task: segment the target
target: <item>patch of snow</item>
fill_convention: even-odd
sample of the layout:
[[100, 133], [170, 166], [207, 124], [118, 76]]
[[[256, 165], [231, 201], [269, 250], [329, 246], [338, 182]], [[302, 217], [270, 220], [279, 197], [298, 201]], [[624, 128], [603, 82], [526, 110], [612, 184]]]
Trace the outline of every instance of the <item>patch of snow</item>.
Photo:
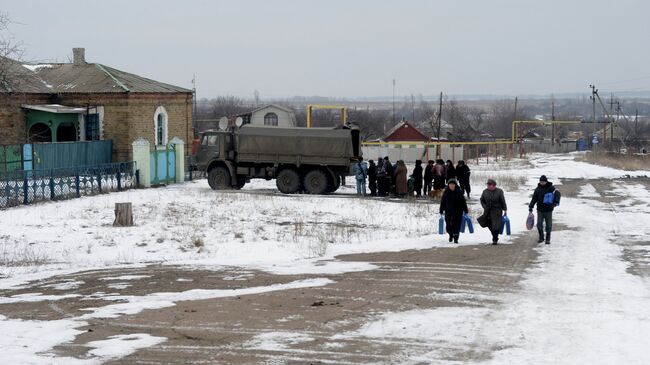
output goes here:
[[293, 332], [268, 332], [255, 335], [254, 337], [243, 345], [246, 348], [269, 351], [279, 351], [288, 349], [292, 345], [313, 341], [314, 338], [305, 334]]
[[48, 301], [56, 301], [65, 299], [70, 298], [76, 298], [82, 296], [78, 294], [54, 295], [41, 295], [41, 293], [26, 293], [7, 297], [0, 297], [0, 304], [23, 303], [33, 302]]
[[592, 184], [587, 184], [583, 186], [582, 186], [578, 195], [578, 197], [583, 198], [599, 198], [602, 196], [601, 195]]
[[51, 64], [23, 64], [23, 67], [33, 72], [36, 72], [43, 68], [51, 68], [54, 66]]
[[151, 347], [159, 344], [168, 340], [164, 337], [158, 337], [143, 333], [134, 333], [136, 334], [117, 335], [111, 336], [105, 340], [93, 341], [86, 344], [86, 346], [94, 348], [88, 352], [89, 355], [97, 357], [103, 362], [113, 359], [117, 359], [125, 357], [133, 353], [139, 349]]
[[132, 286], [132, 285], [128, 283], [119, 282], [117, 283], [112, 283], [107, 285], [107, 287], [112, 289], [121, 290]]
[[175, 280], [178, 282], [193, 282], [193, 279], [185, 278], [179, 278]]

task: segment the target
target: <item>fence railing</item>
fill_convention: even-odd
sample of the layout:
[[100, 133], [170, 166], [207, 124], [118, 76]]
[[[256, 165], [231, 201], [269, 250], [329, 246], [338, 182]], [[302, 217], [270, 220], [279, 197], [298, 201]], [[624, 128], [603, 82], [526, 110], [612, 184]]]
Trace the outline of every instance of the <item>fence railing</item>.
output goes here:
[[51, 201], [75, 198], [85, 195], [91, 195], [134, 188], [138, 186], [136, 171], [134, 162], [124, 162], [87, 166], [42, 170], [17, 171], [0, 173], [0, 208], [3, 208], [42, 201]]

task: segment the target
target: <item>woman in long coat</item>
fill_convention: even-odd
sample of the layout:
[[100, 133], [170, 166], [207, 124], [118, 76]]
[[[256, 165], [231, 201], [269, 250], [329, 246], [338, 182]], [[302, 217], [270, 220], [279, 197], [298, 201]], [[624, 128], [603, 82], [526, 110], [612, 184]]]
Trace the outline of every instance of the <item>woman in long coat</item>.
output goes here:
[[507, 206], [503, 190], [497, 187], [496, 181], [490, 178], [487, 182], [487, 187], [483, 192], [480, 198], [480, 201], [484, 211], [482, 216], [478, 218], [479, 224], [483, 227], [489, 228], [492, 234], [493, 239], [492, 242], [495, 246], [498, 242], [499, 231], [503, 219], [503, 215], [507, 213]]
[[446, 229], [449, 236], [449, 242], [453, 242], [458, 243], [459, 236], [462, 217], [463, 217], [463, 213], [468, 213], [468, 208], [462, 191], [458, 185], [455, 179], [450, 179], [441, 199], [440, 208], [440, 214], [445, 216]]
[[405, 197], [408, 192], [407, 173], [407, 169], [403, 161], [399, 160], [396, 165], [395, 178], [395, 186], [396, 194], [400, 197]]

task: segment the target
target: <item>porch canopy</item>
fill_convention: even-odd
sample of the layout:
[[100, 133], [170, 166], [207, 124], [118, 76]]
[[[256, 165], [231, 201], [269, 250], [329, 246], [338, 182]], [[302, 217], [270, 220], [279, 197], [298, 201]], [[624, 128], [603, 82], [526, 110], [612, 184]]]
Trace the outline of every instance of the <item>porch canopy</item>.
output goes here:
[[58, 104], [51, 104], [27, 105], [21, 105], [27, 111], [26, 116], [28, 136], [29, 142], [59, 142], [76, 141], [78, 137], [80, 114], [86, 113], [86, 108], [66, 106]]

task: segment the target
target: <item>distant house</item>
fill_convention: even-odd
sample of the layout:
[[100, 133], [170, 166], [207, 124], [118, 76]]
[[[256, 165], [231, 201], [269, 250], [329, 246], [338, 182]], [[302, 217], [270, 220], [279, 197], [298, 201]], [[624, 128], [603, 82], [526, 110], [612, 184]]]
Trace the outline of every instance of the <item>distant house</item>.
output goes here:
[[381, 141], [386, 142], [426, 142], [430, 140], [430, 137], [421, 132], [417, 128], [407, 121], [403, 120], [396, 125], [387, 132], [384, 137], [381, 138]]
[[292, 127], [296, 127], [296, 120], [295, 115], [292, 109], [282, 106], [274, 104], [269, 104], [258, 108], [257, 108], [249, 112], [240, 114], [237, 116], [243, 118], [243, 123], [248, 124], [262, 126], [269, 126]]
[[84, 48], [74, 48], [72, 63], [26, 64], [5, 58], [2, 63], [7, 70], [5, 79], [0, 84], [0, 144], [16, 144], [28, 142], [53, 142], [103, 140], [113, 140], [113, 160], [122, 161], [131, 159], [131, 143], [138, 138], [145, 138], [152, 145], [166, 145], [174, 136], [184, 140], [187, 146], [192, 138], [192, 109], [193, 91], [125, 72], [99, 63], [86, 63]]

